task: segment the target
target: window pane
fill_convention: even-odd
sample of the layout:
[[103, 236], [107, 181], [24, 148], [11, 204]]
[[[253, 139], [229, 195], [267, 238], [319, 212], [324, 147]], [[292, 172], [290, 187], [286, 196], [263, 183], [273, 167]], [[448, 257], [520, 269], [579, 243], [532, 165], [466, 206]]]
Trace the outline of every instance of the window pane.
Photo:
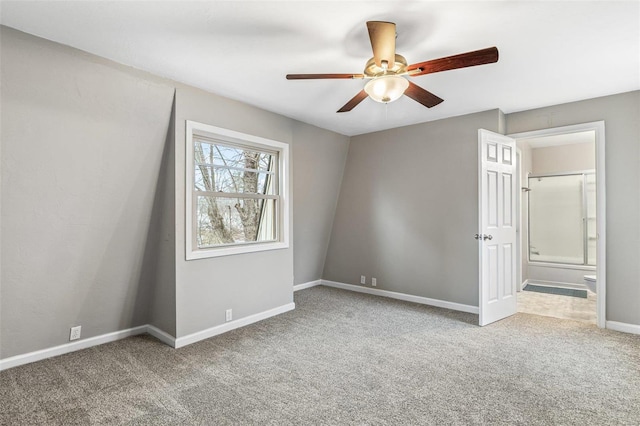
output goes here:
[[276, 199], [244, 199], [220, 197], [213, 197], [198, 195], [196, 216], [197, 230], [197, 248], [202, 248], [220, 245], [266, 241], [276, 241], [275, 211], [276, 207]]
[[276, 195], [276, 189], [273, 180], [277, 155], [259, 151], [201, 141], [195, 141], [194, 146], [195, 161], [194, 168], [194, 190], [198, 191], [263, 194]]

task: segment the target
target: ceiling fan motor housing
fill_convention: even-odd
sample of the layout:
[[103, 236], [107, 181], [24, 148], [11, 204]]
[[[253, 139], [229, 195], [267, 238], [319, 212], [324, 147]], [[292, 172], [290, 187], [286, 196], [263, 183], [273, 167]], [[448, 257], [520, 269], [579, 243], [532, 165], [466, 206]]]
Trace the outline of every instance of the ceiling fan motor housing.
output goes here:
[[386, 70], [382, 67], [377, 66], [373, 56], [367, 63], [364, 70], [364, 74], [368, 77], [373, 78], [378, 77], [383, 75], [396, 74], [405, 74], [407, 66], [407, 62], [405, 58], [401, 55], [395, 53], [395, 63], [391, 65], [387, 66]]

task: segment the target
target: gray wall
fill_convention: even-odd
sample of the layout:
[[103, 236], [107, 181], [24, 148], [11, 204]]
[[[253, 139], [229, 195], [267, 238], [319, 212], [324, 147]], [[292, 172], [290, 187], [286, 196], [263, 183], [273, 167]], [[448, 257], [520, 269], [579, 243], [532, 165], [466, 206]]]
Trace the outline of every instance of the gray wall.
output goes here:
[[[1, 193], [0, 326], [0, 359], [67, 343], [71, 326], [82, 325], [83, 339], [148, 323], [178, 337], [223, 323], [225, 309], [234, 308], [234, 320], [292, 301], [294, 246], [301, 254], [297, 274], [319, 280], [326, 244], [349, 138], [173, 82], [2, 26], [0, 53], [2, 65]], [[294, 187], [292, 212], [316, 211], [313, 219], [300, 218], [302, 237], [290, 249], [185, 262], [184, 250], [184, 119], [190, 119], [290, 143], [295, 156], [296, 140], [300, 139], [300, 154], [292, 165]], [[332, 174], [324, 183], [317, 178], [328, 170]], [[305, 196], [314, 191], [319, 198]], [[303, 194], [299, 203], [294, 195]]]
[[185, 120], [191, 120], [291, 144], [292, 136], [292, 121], [284, 117], [190, 87], [178, 86], [176, 93], [176, 153], [175, 164], [176, 178], [175, 182], [176, 192], [176, 297], [177, 337], [181, 337], [225, 323], [225, 309], [233, 309], [234, 320], [291, 303], [293, 299], [293, 245], [286, 249], [249, 253], [237, 255], [185, 261], [185, 135]]
[[150, 226], [148, 242], [148, 247], [154, 247], [155, 251], [149, 251], [147, 271], [145, 275], [146, 285], [150, 288], [149, 303], [149, 323], [175, 337], [176, 333], [176, 264], [175, 259], [176, 243], [175, 212], [175, 120], [175, 99], [172, 103], [171, 115], [165, 142]]
[[68, 342], [70, 326], [82, 325], [82, 337], [89, 337], [144, 324], [147, 320], [150, 289], [142, 275], [148, 272], [149, 259], [154, 248], [148, 246], [151, 217], [170, 115], [173, 88], [144, 74], [69, 48], [2, 27], [0, 53], [1, 57], [2, 239], [0, 357], [4, 358]]
[[295, 203], [294, 216], [294, 285], [321, 279], [330, 236], [349, 145], [349, 138], [302, 123], [296, 122], [293, 128], [294, 145], [293, 150], [293, 190]]
[[533, 174], [559, 173], [588, 170], [594, 170], [596, 166], [595, 149], [595, 142], [591, 143], [584, 143], [552, 146], [532, 149], [531, 152], [532, 170]]
[[[225, 309], [232, 309], [235, 320], [293, 302], [294, 257], [298, 258], [296, 273], [306, 281], [319, 280], [346, 155], [347, 137], [292, 120], [254, 107], [193, 88], [179, 85], [176, 92], [176, 181], [176, 220], [177, 338], [225, 323]], [[292, 216], [290, 227], [290, 248], [286, 249], [206, 259], [186, 261], [184, 234], [185, 221], [184, 198], [185, 184], [184, 179], [185, 123], [187, 119], [284, 142], [290, 144], [292, 178], [289, 182]]]
[[366, 275], [368, 287], [372, 276], [377, 278], [377, 288], [470, 305], [478, 306], [478, 242], [472, 238], [478, 227], [478, 128], [499, 131], [501, 119], [499, 109], [485, 112], [352, 137], [348, 157], [325, 265], [323, 279], [359, 285], [361, 275]]
[[[176, 338], [224, 324], [226, 309], [233, 309], [233, 319], [246, 317], [293, 302], [294, 247], [299, 259], [297, 273], [309, 280], [321, 279], [320, 275], [346, 155], [347, 137], [292, 120], [288, 118], [194, 88], [178, 84], [176, 91], [175, 124], [175, 229], [176, 301]], [[185, 120], [192, 120], [290, 144], [291, 168], [292, 177], [289, 182], [292, 215], [290, 223], [290, 247], [286, 249], [185, 261]], [[318, 179], [328, 171], [334, 174], [327, 179]], [[315, 218], [303, 217], [309, 211], [314, 211]], [[314, 199], [307, 195], [317, 193]]]
[[640, 325], [640, 147], [640, 91], [626, 93], [511, 114], [507, 114], [507, 133], [516, 133], [603, 120], [605, 121], [606, 200], [607, 296], [606, 302], [607, 319], [632, 324]]

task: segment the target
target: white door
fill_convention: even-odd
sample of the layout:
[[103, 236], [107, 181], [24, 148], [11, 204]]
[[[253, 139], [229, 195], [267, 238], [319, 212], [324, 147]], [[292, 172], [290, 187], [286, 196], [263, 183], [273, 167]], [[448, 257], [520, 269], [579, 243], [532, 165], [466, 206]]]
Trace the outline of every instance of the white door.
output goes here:
[[476, 236], [479, 246], [480, 289], [479, 294], [479, 324], [483, 326], [512, 315], [517, 312], [516, 297], [516, 264], [517, 260], [516, 243], [516, 157], [515, 140], [505, 136], [479, 129], [479, 232]]

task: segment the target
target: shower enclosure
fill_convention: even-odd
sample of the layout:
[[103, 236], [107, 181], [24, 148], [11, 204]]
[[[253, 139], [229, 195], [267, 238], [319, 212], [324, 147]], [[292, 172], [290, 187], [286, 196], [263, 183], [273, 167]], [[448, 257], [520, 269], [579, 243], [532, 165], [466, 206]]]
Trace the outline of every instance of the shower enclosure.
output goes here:
[[573, 265], [596, 266], [596, 180], [594, 171], [586, 171], [549, 175], [528, 175], [529, 216], [529, 261]]

